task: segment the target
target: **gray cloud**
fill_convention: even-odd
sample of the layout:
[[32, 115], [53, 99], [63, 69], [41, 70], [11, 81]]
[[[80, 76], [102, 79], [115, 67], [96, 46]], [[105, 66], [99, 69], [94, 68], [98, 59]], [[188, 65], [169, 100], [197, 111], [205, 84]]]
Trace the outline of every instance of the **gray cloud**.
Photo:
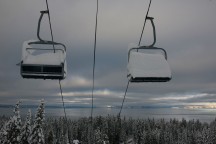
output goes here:
[[[214, 101], [213, 97], [209, 96], [203, 97], [196, 97], [189, 99], [184, 99], [185, 93], [194, 93], [198, 94], [202, 93], [215, 94], [216, 81], [215, 76], [216, 69], [215, 64], [216, 42], [215, 44], [216, 31], [215, 27], [216, 19], [214, 15], [216, 11], [214, 1], [209, 1], [195, 0], [184, 2], [177, 0], [172, 0], [160, 1], [153, 1], [149, 15], [155, 18], [155, 22], [157, 34], [157, 41], [156, 46], [166, 48], [168, 55], [168, 61], [171, 67], [173, 75], [173, 79], [168, 83], [156, 83], [134, 84], [130, 85], [126, 101], [128, 105], [138, 104], [141, 105], [169, 105], [171, 104], [176, 105], [186, 103]], [[129, 43], [137, 43], [141, 32], [145, 14], [147, 10], [148, 2], [140, 0], [133, 1], [129, 0], [109, 1], [99, 1], [98, 38], [96, 56], [95, 87], [97, 95], [95, 97], [96, 105], [120, 105], [127, 82], [127, 52]], [[39, 11], [46, 9], [44, 1], [29, 1], [25, 0], [17, 1], [8, 0], [6, 1], [1, 1], [0, 10], [0, 41], [1, 45], [0, 62], [0, 99], [1, 103], [15, 103], [18, 99], [22, 99], [27, 103], [34, 103], [43, 97], [49, 103], [59, 103], [60, 101], [58, 81], [46, 80], [30, 80], [22, 79], [19, 73], [19, 68], [15, 64], [20, 62], [22, 42], [29, 39], [36, 39], [37, 22], [39, 17]], [[66, 96], [66, 101], [70, 104], [85, 104], [90, 103], [90, 95], [92, 79], [93, 46], [96, 3], [87, 1], [50, 1], [50, 11], [55, 41], [64, 43], [67, 47], [68, 77], [62, 83], [64, 94], [76, 93], [75, 95], [71, 95]], [[149, 23], [147, 23], [143, 38], [142, 44], [149, 44], [152, 40], [152, 29]], [[41, 34], [43, 38], [50, 39], [50, 35], [47, 18], [43, 18]], [[172, 99], [166, 102], [158, 99], [169, 96], [175, 97], [176, 93], [180, 99]], [[103, 93], [106, 89], [110, 92], [104, 97]]]

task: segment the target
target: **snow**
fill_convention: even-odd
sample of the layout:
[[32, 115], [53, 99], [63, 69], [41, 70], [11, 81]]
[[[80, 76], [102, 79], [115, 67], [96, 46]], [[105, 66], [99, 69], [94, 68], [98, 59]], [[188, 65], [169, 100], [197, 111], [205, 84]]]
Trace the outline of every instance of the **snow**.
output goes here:
[[128, 68], [128, 74], [130, 74], [130, 76], [134, 78], [139, 77], [169, 77], [170, 79], [171, 75], [171, 71], [168, 63], [164, 56], [161, 54], [151, 54], [147, 53], [137, 52], [131, 51], [130, 54], [129, 60], [127, 68]]
[[79, 140], [73, 140], [73, 144], [79, 144]]
[[43, 131], [44, 115], [45, 117], [44, 112], [44, 100], [42, 99], [40, 104], [37, 110], [37, 114], [36, 112], [35, 117], [34, 123], [32, 129], [32, 131], [30, 135], [29, 142], [33, 144], [43, 144], [45, 143]]
[[7, 143], [19, 143], [20, 141], [21, 122], [20, 114], [19, 109], [20, 101], [18, 101], [14, 109], [14, 116], [10, 118], [8, 122], [5, 123], [0, 132], [0, 143], [4, 144]]
[[56, 50], [56, 52], [43, 50], [45, 53], [40, 54], [36, 55], [33, 55], [33, 53], [37, 50], [30, 49], [32, 50], [27, 50], [27, 48], [32, 48], [32, 46], [28, 44], [31, 42], [34, 42], [38, 40], [28, 40], [30, 41], [26, 41], [23, 43], [22, 54], [22, 58], [23, 64], [35, 64], [52, 65], [60, 65], [60, 64], [65, 62], [66, 56], [66, 52], [62, 53], [64, 52], [60, 50]]
[[27, 48], [31, 48], [33, 47], [28, 44], [28, 43], [32, 42], [36, 42], [38, 40], [27, 40], [29, 41], [25, 41], [23, 42], [22, 51], [22, 60], [26, 59], [26, 58], [28, 55], [28, 53], [31, 54], [35, 51], [33, 49], [31, 52], [27, 52], [26, 49]]
[[61, 65], [59, 64], [64, 63], [64, 59], [61, 56], [63, 55], [59, 52], [55, 52], [57, 53], [49, 52], [51, 53], [46, 53], [34, 56], [35, 55], [28, 55], [28, 57], [22, 62], [25, 64], [37, 64], [52, 65]]
[[133, 138], [129, 138], [126, 143], [127, 144], [135, 144], [134, 139]]

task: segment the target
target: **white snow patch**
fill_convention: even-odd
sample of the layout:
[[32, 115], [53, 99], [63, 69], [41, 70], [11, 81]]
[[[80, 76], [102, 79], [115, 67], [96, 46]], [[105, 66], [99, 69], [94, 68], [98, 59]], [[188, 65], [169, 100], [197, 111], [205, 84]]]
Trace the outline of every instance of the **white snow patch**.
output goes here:
[[37, 40], [28, 40], [30, 41], [26, 41], [23, 43], [22, 54], [22, 58], [23, 64], [35, 64], [52, 65], [60, 65], [60, 64], [65, 62], [66, 54], [66, 53], [60, 50], [56, 50], [56, 52], [43, 50], [44, 53], [36, 55], [33, 55], [33, 53], [37, 50], [31, 49], [27, 50], [27, 48], [32, 48], [32, 46], [28, 44], [31, 42], [35, 42]]
[[162, 54], [149, 54], [138, 52], [131, 52], [130, 55], [128, 64], [127, 69], [128, 67], [128, 74], [130, 74], [133, 78], [140, 77], [171, 77], [171, 71], [168, 63], [165, 58]]
[[79, 140], [73, 140], [73, 144], [79, 144]]

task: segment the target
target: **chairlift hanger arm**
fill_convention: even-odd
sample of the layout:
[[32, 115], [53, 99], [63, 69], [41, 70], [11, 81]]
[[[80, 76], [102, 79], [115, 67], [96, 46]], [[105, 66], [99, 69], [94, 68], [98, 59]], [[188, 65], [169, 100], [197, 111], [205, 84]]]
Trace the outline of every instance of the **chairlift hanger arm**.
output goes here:
[[[148, 17], [147, 15], [146, 20], [150, 20], [151, 22], [151, 23], [153, 30], [153, 43], [150, 45], [145, 47], [153, 47], [155, 45], [156, 41], [156, 31], [153, 19], [155, 18], [151, 17]], [[140, 47], [140, 44], [139, 45]]]
[[37, 32], [37, 36], [40, 41], [46, 41], [42, 39], [41, 40], [40, 33], [40, 27], [42, 19], [44, 15], [45, 14], [49, 14], [49, 11], [47, 10], [43, 11], [40, 11], [41, 14], [39, 18]]
[[153, 47], [155, 45], [156, 41], [156, 31], [153, 19], [155, 18], [152, 17], [147, 17], [146, 19], [151, 21], [152, 26], [153, 30], [153, 36], [154, 40], [152, 44], [146, 47]]
[[150, 20], [152, 25], [153, 31], [153, 36], [154, 40], [152, 44], [148, 46], [140, 46], [136, 48], [131, 48], [128, 53], [128, 60], [129, 62], [130, 52], [133, 50], [137, 50], [137, 51], [141, 49], [145, 49], [149, 50], [147, 49], [156, 50], [162, 50], [164, 53], [166, 61], [167, 59], [167, 54], [165, 50], [166, 49], [160, 48], [154, 47], [154, 46], [156, 42], [156, 31], [153, 19], [155, 18], [151, 17], [148, 17], [147, 15], [146, 20]]
[[[151, 22], [151, 23], [153, 30], [153, 43], [151, 45], [147, 46], [144, 47], [149, 47], [150, 48], [154, 46], [156, 42], [156, 31], [153, 19], [155, 18], [147, 16], [146, 15], [146, 20], [150, 20]], [[140, 41], [139, 44], [138, 46], [140, 46]], [[137, 51], [139, 50], [138, 48]], [[142, 36], [142, 35], [141, 34], [141, 36]], [[140, 40], [141, 40], [141, 39], [140, 38]]]
[[42, 19], [44, 15], [44, 14], [48, 14], [49, 16], [49, 10], [44, 10], [46, 11], [40, 11], [41, 14], [38, 22], [37, 35], [37, 36], [39, 40], [40, 41], [35, 42], [31, 42], [29, 43], [30, 45], [33, 44], [43, 44], [54, 45], [52, 46], [56, 45], [60, 45], [63, 46], [65, 51], [66, 51], [66, 46], [65, 45], [61, 43], [57, 43], [53, 41], [49, 41], [43, 40], [40, 36], [40, 27]]

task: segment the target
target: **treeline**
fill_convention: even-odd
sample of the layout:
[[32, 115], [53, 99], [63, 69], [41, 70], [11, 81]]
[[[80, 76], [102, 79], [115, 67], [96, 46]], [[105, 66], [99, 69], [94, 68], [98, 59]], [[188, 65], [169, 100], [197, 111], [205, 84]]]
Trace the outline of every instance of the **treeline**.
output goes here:
[[12, 117], [8, 118], [7, 118], [4, 116], [2, 116], [0, 122], [1, 122], [0, 133], [0, 144], [45, 144], [44, 137], [44, 112], [44, 101], [42, 100], [39, 106], [35, 115], [34, 120], [32, 120], [31, 111], [29, 110], [27, 114], [27, 116], [24, 122], [22, 122], [20, 115], [19, 106], [20, 108], [20, 102], [17, 103], [14, 108], [14, 114]]
[[185, 119], [179, 120], [173, 119], [166, 121], [163, 119], [158, 120], [150, 119], [140, 119], [124, 118], [120, 119], [119, 117], [109, 115], [105, 117], [99, 116], [92, 118], [66, 119], [62, 117], [56, 118], [51, 118], [51, 117], [44, 119], [44, 103], [42, 100], [34, 117], [31, 116], [31, 112], [29, 111], [25, 119], [20, 119], [19, 108], [19, 103], [17, 103], [14, 109], [14, 116], [8, 118], [4, 116], [0, 117], [0, 144], [7, 144], [11, 143], [16, 144], [79, 144], [77, 143], [86, 144], [128, 144], [126, 143], [135, 144], [216, 144], [216, 119], [210, 123], [202, 123], [198, 120], [194, 120], [186, 121]]
[[[187, 121], [183, 118], [181, 121], [174, 119], [169, 120], [171, 121], [166, 121], [163, 119], [158, 120], [150, 119], [134, 119], [130, 118], [128, 119], [124, 118], [120, 120], [118, 117], [112, 116], [105, 116], [107, 117], [98, 116], [93, 119], [93, 144], [104, 144], [104, 142], [107, 144], [117, 144], [121, 141], [123, 143], [127, 143], [127, 141], [132, 141], [132, 143], [141, 144], [216, 144], [216, 119], [210, 123], [202, 123], [198, 120], [193, 120]], [[89, 144], [89, 140], [88, 140], [91, 136], [90, 132], [91, 122], [90, 118], [82, 118], [75, 120], [68, 119], [67, 124], [64, 118], [54, 119], [50, 118], [46, 120], [45, 128], [45, 138], [46, 143], [53, 143], [62, 144], [63, 139], [67, 139], [67, 135], [71, 141], [77, 139], [83, 144]]]

